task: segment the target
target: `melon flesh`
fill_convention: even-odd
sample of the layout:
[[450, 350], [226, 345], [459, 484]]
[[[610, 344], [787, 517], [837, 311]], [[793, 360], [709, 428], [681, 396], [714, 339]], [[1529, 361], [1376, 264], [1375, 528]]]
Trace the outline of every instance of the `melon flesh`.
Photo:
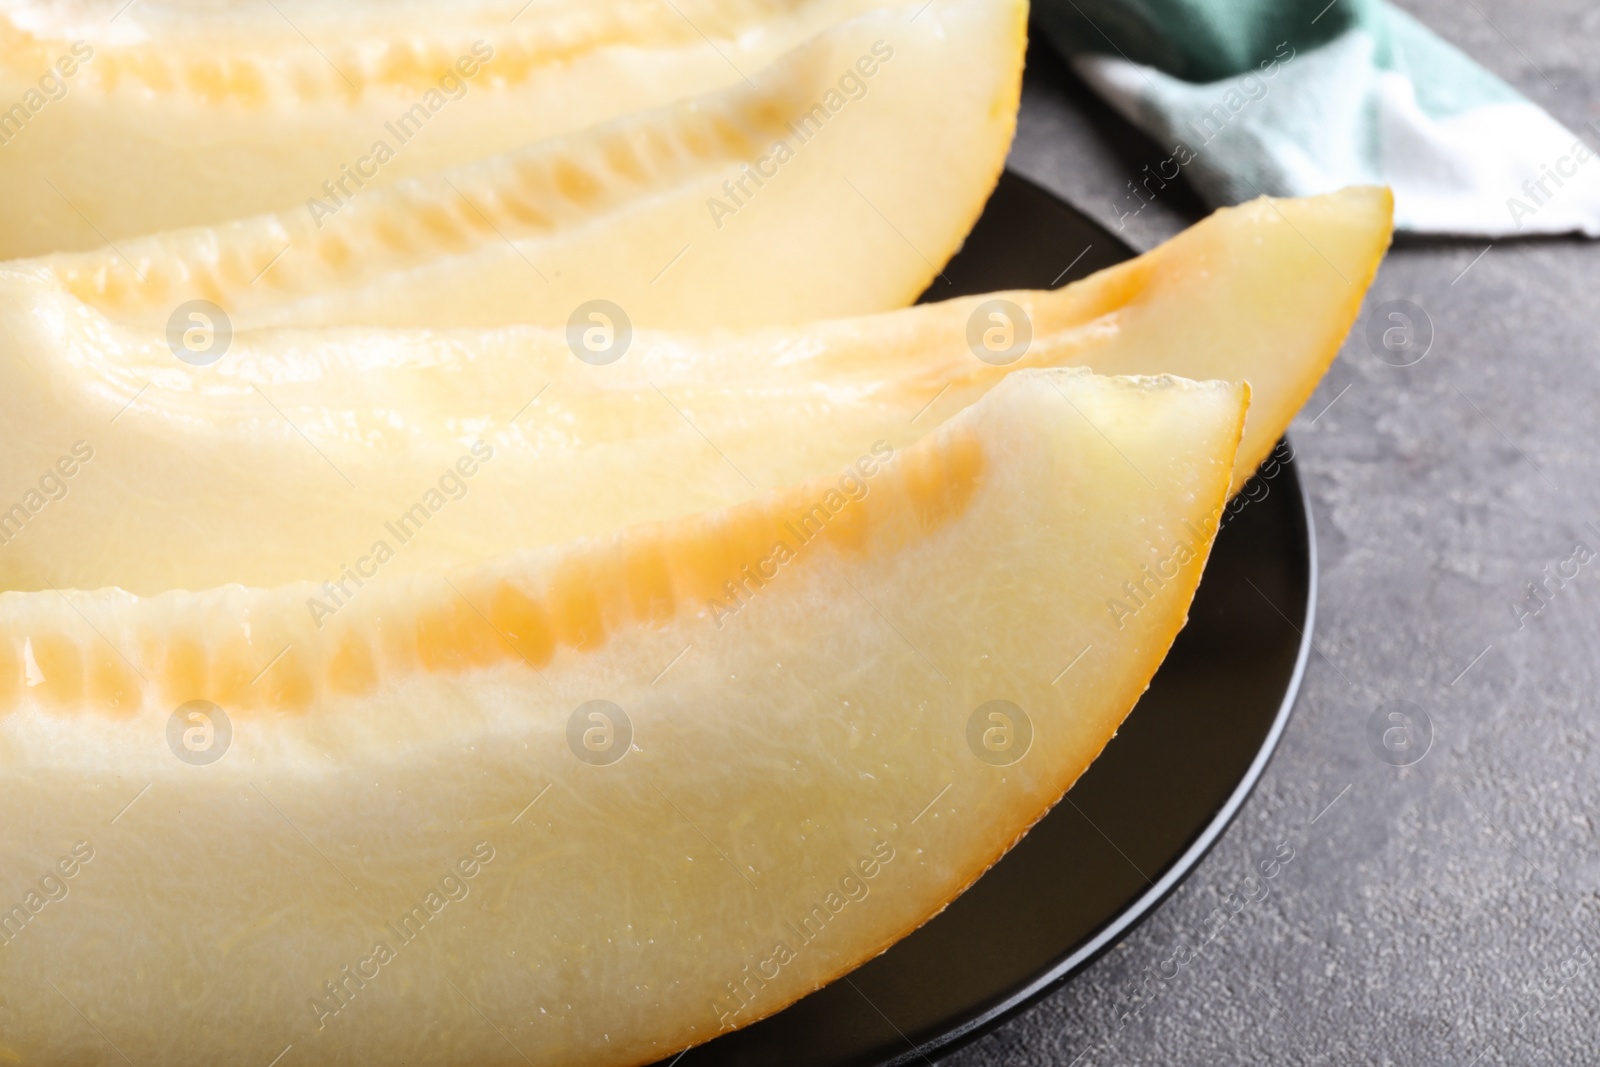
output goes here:
[[[1227, 492], [1249, 390], [1240, 384], [1109, 378], [1058, 369], [1019, 373], [924, 440], [736, 507], [454, 570], [370, 582], [319, 626], [306, 607], [315, 585], [134, 596], [118, 592], [0, 594], [0, 862], [21, 881], [46, 873], [81, 840], [90, 851], [64, 898], [11, 922], [0, 1019], [6, 1047], [23, 1063], [105, 1062], [111, 1042], [135, 1064], [267, 1063], [290, 1043], [297, 1063], [626, 1065], [650, 1061], [772, 1012], [874, 955], [943, 908], [1049, 809], [1099, 752], [1144, 689], [1184, 619]], [[232, 726], [226, 754], [206, 766], [177, 759], [167, 734], [174, 708], [195, 698], [216, 702]], [[612, 701], [631, 724], [631, 744], [609, 764], [622, 718], [569, 748], [569, 720], [589, 700]], [[1107, 610], [1131, 581], [1148, 591], [1136, 613]], [[1004, 721], [973, 713], [996, 699], [1023, 710]]]
[[303, 206], [206, 228], [168, 232], [40, 262], [69, 289], [116, 319], [164, 329], [175, 307], [193, 298], [210, 300], [225, 310], [236, 331], [271, 325], [565, 325], [579, 305], [601, 297], [620, 305], [635, 326], [706, 328], [788, 323], [892, 309], [912, 302], [960, 245], [998, 179], [1014, 128], [1026, 34], [1027, 0], [938, 0], [924, 8], [886, 7], [831, 28], [770, 67], [727, 89], [385, 188], [361, 189], [314, 212]]
[[110, 22], [123, 0], [85, 12], [62, 5], [8, 4], [0, 16], [0, 99], [24, 106], [0, 127], [0, 260], [96, 246], [162, 230], [208, 224], [303, 205], [354, 170], [369, 187], [380, 187], [737, 83], [824, 29], [894, 0], [561, 0], [525, 3], [325, 3], [223, 4], [138, 1]]
[[[803, 328], [689, 335], [641, 330], [619, 362], [595, 367], [573, 358], [564, 332], [525, 327], [488, 331], [282, 330], [240, 336], [219, 364], [195, 369], [175, 360], [164, 339], [107, 320], [42, 274], [0, 269], [0, 336], [12, 357], [0, 395], [0, 469], [19, 512], [0, 511], [0, 587], [22, 589], [122, 587], [134, 592], [331, 578], [370, 555], [374, 542], [432, 490], [435, 510], [386, 566], [387, 574], [432, 569], [729, 504], [847, 462], [877, 441], [902, 446], [968, 405], [1016, 368], [1067, 363], [1119, 374], [1167, 372], [1250, 382], [1254, 399], [1233, 479], [1237, 490], [1281, 435], [1336, 353], [1390, 237], [1390, 200], [1385, 189], [1353, 189], [1322, 197], [1250, 204], [1222, 211], [1150, 253], [1056, 292], [1003, 294], [1028, 311], [1036, 335], [1020, 362], [1002, 369], [976, 359], [965, 337], [980, 296]], [[37, 481], [81, 439], [95, 454], [50, 502]], [[451, 473], [478, 439], [494, 453], [469, 479]]]

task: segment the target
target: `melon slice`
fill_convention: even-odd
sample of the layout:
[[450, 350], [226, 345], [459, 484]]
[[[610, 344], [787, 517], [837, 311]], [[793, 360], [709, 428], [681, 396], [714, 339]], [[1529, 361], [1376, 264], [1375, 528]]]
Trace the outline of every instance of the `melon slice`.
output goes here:
[[[1254, 399], [1234, 478], [1236, 490], [1281, 435], [1335, 354], [1390, 236], [1390, 199], [1383, 189], [1353, 189], [1320, 198], [1254, 203], [1222, 211], [1149, 254], [1056, 292], [1005, 294], [1028, 311], [1036, 332], [1032, 348], [1014, 367], [995, 367], [973, 356], [966, 329], [983, 296], [792, 330], [684, 335], [640, 330], [621, 360], [599, 367], [575, 359], [563, 331], [271, 331], [238, 337], [217, 365], [192, 369], [174, 358], [164, 339], [108, 321], [42, 276], [0, 270], [0, 340], [13, 356], [0, 397], [0, 491], [21, 510], [0, 511], [0, 587], [22, 589], [122, 587], [134, 592], [331, 578], [363, 562], [391, 523], [407, 538], [385, 573], [426, 570], [725, 505], [847, 462], [879, 440], [898, 448], [966, 406], [1015, 368], [1065, 362], [1113, 374], [1159, 372], [1250, 381]], [[95, 454], [81, 466], [69, 453], [77, 441]], [[74, 476], [38, 480], [63, 460]], [[471, 449], [480, 439], [493, 458], [481, 463]]]
[[930, 5], [884, 8], [832, 28], [752, 78], [729, 89], [432, 175], [209, 228], [174, 231], [43, 262], [68, 289], [115, 318], [163, 329], [176, 308], [190, 299], [208, 299], [226, 310], [235, 331], [277, 324], [491, 325], [530, 322], [564, 326], [580, 306], [599, 298], [619, 304], [634, 326], [739, 327], [885, 310], [911, 303], [960, 245], [998, 179], [1014, 128], [1026, 31], [1027, 0], [937, 0]]
[[378, 187], [741, 82], [827, 27], [895, 0], [569, 0], [474, 3], [184, 3], [117, 0], [87, 11], [76, 5], [11, 5], [0, 17], [0, 99], [15, 105], [0, 120], [0, 260], [90, 247], [154, 232], [303, 206], [311, 197], [326, 197], [324, 183]]
[[[313, 585], [136, 596], [116, 592], [0, 594], [0, 861], [20, 879], [46, 872], [71, 895], [9, 919], [0, 1027], [14, 1057], [43, 1065], [103, 1061], [112, 1043], [135, 1064], [265, 1063], [291, 1043], [296, 1063], [625, 1065], [647, 1062], [767, 1014], [871, 957], [933, 915], [996, 860], [1076, 780], [1134, 705], [1183, 622], [1227, 491], [1248, 393], [1242, 384], [1115, 378], [1059, 370], [1022, 372], [916, 445], [865, 453], [848, 467], [737, 507], [453, 571], [368, 582], [328, 616], [307, 609], [326, 594]], [[1107, 610], [1133, 584], [1146, 591], [1136, 612]]]

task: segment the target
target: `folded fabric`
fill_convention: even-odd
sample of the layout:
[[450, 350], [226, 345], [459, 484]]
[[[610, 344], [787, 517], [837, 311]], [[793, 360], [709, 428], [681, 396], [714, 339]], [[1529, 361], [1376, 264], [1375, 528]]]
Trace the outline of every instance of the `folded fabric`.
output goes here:
[[1379, 0], [1035, 0], [1041, 27], [1090, 87], [1171, 154], [1130, 180], [1118, 213], [1135, 212], [1181, 174], [1215, 207], [1262, 195], [1304, 196], [1362, 183], [1386, 183], [1395, 191], [1397, 227], [1416, 232], [1492, 236], [1574, 232], [1600, 237], [1600, 161], [1595, 150], [1537, 106], [1406, 14]]

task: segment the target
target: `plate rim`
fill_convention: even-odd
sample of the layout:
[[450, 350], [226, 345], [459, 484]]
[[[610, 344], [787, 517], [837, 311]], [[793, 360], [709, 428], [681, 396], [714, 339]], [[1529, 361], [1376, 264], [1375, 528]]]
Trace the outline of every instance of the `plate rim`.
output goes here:
[[[1274, 719], [1258, 751], [1225, 802], [1199, 834], [1154, 885], [1150, 887], [1089, 940], [1047, 968], [1003, 1000], [947, 1032], [880, 1063], [880, 1067], [902, 1067], [932, 1057], [943, 1058], [986, 1035], [1032, 1007], [1086, 969], [1152, 915], [1174, 890], [1192, 875], [1239, 814], [1260, 781], [1280, 743], [1299, 695], [1312, 646], [1319, 592], [1319, 556], [1310, 491], [1294, 459], [1288, 461], [1300, 496], [1300, 513], [1305, 525], [1308, 575], [1306, 600], [1295, 663]], [[1297, 457], [1286, 431], [1280, 442], [1289, 444], [1291, 456]]]

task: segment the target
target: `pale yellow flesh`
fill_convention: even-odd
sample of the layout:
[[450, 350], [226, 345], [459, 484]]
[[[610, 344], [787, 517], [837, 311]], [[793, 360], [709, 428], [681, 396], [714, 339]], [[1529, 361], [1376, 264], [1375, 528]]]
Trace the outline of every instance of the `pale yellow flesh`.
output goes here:
[[[236, 582], [254, 585], [332, 579], [369, 556], [379, 540], [397, 551], [385, 574], [425, 570], [732, 503], [849, 461], [876, 441], [903, 445], [959, 410], [1016, 368], [1065, 362], [1109, 373], [1172, 373], [1249, 381], [1255, 397], [1233, 479], [1236, 490], [1278, 439], [1333, 358], [1390, 237], [1390, 200], [1384, 190], [1354, 189], [1324, 197], [1255, 203], [1223, 211], [1148, 254], [1057, 292], [1004, 294], [1028, 312], [1037, 334], [1028, 355], [1010, 368], [984, 364], [967, 346], [967, 325], [982, 296], [799, 329], [689, 335], [641, 331], [618, 363], [593, 367], [573, 357], [563, 331], [284, 331], [242, 336], [215, 367], [188, 368], [147, 331], [115, 325], [55, 287], [48, 275], [0, 273], [0, 331], [13, 357], [6, 388], [0, 391], [0, 506], [40, 504], [7, 524], [0, 510], [0, 587], [29, 589], [118, 586], [142, 593]], [[401, 543], [387, 527], [433, 491], [478, 438], [495, 453], [471, 478], [452, 477], [421, 532]], [[95, 453], [53, 502], [40, 493], [39, 479], [80, 440]]]
[[580, 304], [600, 297], [622, 306], [635, 326], [713, 328], [788, 323], [892, 309], [910, 303], [960, 245], [994, 186], [1013, 134], [1026, 34], [1027, 0], [936, 0], [931, 5], [889, 6], [836, 26], [729, 89], [383, 189], [360, 189], [332, 215], [303, 207], [204, 229], [172, 232], [37, 264], [114, 318], [163, 329], [175, 308], [191, 298], [209, 299], [224, 309], [236, 330], [274, 324], [477, 325], [536, 323], [564, 326]]
[[77, 19], [44, 5], [13, 5], [0, 16], [0, 100], [25, 108], [8, 122], [0, 111], [0, 259], [93, 247], [167, 229], [204, 225], [278, 209], [307, 213], [307, 200], [328, 197], [323, 182], [377, 188], [741, 82], [827, 27], [894, 0], [559, 0], [553, 3], [407, 4], [152, 4], [143, 0], [118, 13], [122, 0]]
[[[676, 545], [670, 586], [682, 593], [739, 563], [715, 533], [757, 513], [776, 521], [838, 486], [837, 473], [736, 512], [501, 561], [484, 568], [373, 584], [319, 631], [304, 612], [305, 587], [135, 599], [117, 593], [0, 595], [1, 719], [0, 861], [24, 887], [82, 839], [95, 850], [62, 899], [22, 922], [5, 951], [0, 1033], [22, 1063], [63, 1064], [104, 1060], [108, 1039], [136, 1063], [203, 1064], [268, 1061], [290, 1043], [299, 1063], [627, 1065], [649, 1061], [771, 1012], [870, 957], [947, 904], [1055, 802], [1105, 744], [1147, 683], [1185, 616], [1227, 488], [1247, 395], [1243, 386], [1049, 372], [1018, 374], [922, 444], [901, 451], [865, 478], [866, 496], [834, 513], [842, 531], [864, 507], [865, 535], [810, 543], [720, 625], [698, 596], [659, 611], [640, 602], [621, 560], [650, 545]], [[311, 677], [310, 707], [293, 715], [232, 705], [232, 748], [209, 767], [181, 763], [163, 740], [174, 696], [159, 687], [190, 672], [189, 696], [220, 695], [218, 676], [192, 664], [283, 653], [262, 682], [239, 682], [240, 692]], [[536, 669], [502, 647], [522, 638], [488, 632], [489, 590], [509, 580], [537, 594], [577, 565], [599, 598], [604, 643], [585, 652], [563, 644]], [[634, 750], [609, 767], [579, 763], [564, 738], [572, 710], [597, 697], [621, 705], [632, 722]], [[977, 759], [966, 738], [972, 711], [994, 698], [1021, 706], [1035, 735], [1025, 757], [1005, 768]], [[474, 846], [495, 856], [409, 945], [385, 926], [418, 907]], [[317, 688], [336, 647], [353, 638], [375, 642], [377, 678], [360, 697]], [[121, 672], [125, 702], [113, 715], [70, 693], [72, 648], [97, 672]], [[1167, 576], [1138, 613], [1118, 619], [1105, 602], [1150, 567]], [[782, 941], [794, 955], [737, 999], [729, 988], [771, 960]], [[337, 1002], [326, 991], [347, 964], [370, 975]], [[825, 909], [808, 944], [793, 932], [817, 904]], [[369, 962], [380, 941], [397, 957], [381, 967]]]

